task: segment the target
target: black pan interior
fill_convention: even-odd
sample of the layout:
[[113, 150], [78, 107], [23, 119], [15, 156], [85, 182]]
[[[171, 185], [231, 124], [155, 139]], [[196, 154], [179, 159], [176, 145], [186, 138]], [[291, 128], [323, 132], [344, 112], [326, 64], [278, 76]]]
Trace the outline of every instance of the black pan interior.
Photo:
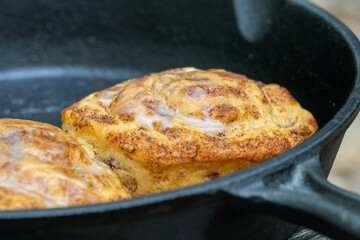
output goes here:
[[[351, 50], [342, 36], [324, 20], [298, 6], [298, 0], [289, 0], [279, 13], [269, 34], [258, 43], [247, 43], [239, 33], [232, 1], [204, 0], [161, 1], [107, 0], [78, 1], [34, 0], [30, 1], [2, 0], [0, 7], [0, 117], [31, 119], [61, 126], [60, 110], [96, 90], [100, 90], [130, 78], [175, 67], [190, 66], [201, 68], [221, 68], [244, 74], [254, 79], [269, 83], [276, 82], [288, 88], [298, 101], [315, 115], [322, 128], [344, 104], [354, 85], [356, 69]], [[187, 202], [183, 201], [159, 204], [160, 213], [165, 212], [170, 216], [149, 218], [145, 216], [160, 215], [145, 205], [139, 210], [131, 208], [128, 212], [119, 210], [110, 212], [106, 215], [100, 213], [84, 215], [77, 218], [30, 219], [16, 222], [4, 220], [0, 230], [9, 233], [9, 239], [15, 231], [21, 238], [21, 228], [45, 238], [50, 232], [52, 239], [60, 232], [66, 232], [69, 224], [69, 236], [88, 234], [89, 238], [105, 234], [120, 232], [129, 238], [138, 233], [140, 239], [151, 231], [153, 239], [165, 238], [171, 233], [180, 239], [218, 239], [227, 235], [229, 239], [251, 239], [242, 234], [258, 239], [285, 239], [293, 229], [284, 223], [277, 225], [273, 218], [252, 221], [246, 212], [241, 219], [239, 213], [217, 207], [220, 201], [206, 205], [210, 201], [201, 198]], [[179, 231], [179, 223], [185, 228], [194, 226], [194, 232]], [[251, 226], [248, 233], [237, 232], [239, 226]], [[202, 233], [206, 238], [195, 238]], [[76, 228], [71, 225], [84, 227]]]
[[296, 6], [296, 2], [290, 1], [282, 8], [268, 35], [258, 43], [249, 43], [244, 41], [239, 33], [232, 1], [192, 1], [188, 0], [178, 1], [101, 1], [74, 1], [66, 0], [62, 1], [35, 0], [31, 1], [0, 1], [0, 117], [22, 118], [47, 122], [61, 126], [60, 113], [63, 108], [77, 101], [93, 91], [100, 90], [126, 79], [174, 67], [193, 66], [200, 68], [221, 68], [244, 74], [256, 80], [279, 83], [289, 89], [302, 105], [313, 113], [321, 126], [328, 122], [343, 105], [354, 84], [355, 69], [351, 51], [338, 33], [326, 22]]

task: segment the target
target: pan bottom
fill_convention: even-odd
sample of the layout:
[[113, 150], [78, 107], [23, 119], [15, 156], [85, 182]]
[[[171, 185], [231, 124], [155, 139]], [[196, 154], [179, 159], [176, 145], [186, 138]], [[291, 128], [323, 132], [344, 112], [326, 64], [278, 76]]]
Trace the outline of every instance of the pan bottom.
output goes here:
[[101, 68], [65, 66], [59, 67], [49, 67], [41, 67], [14, 69], [0, 72], [0, 81], [3, 91], [0, 92], [0, 102], [4, 105], [0, 110], [0, 118], [18, 118], [50, 123], [57, 126], [61, 126], [61, 118], [60, 114], [63, 109], [91, 93], [95, 91], [101, 90], [128, 79], [146, 74], [138, 70], [121, 68]]

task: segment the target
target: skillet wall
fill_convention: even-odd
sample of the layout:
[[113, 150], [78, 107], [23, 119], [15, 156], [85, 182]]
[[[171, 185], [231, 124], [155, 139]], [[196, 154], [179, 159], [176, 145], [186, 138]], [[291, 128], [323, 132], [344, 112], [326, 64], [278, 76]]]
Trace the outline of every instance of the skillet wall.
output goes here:
[[344, 102], [352, 87], [355, 74], [350, 51], [337, 33], [324, 22], [300, 9], [294, 8], [294, 4], [290, 2], [283, 7], [274, 23], [270, 33], [261, 41], [255, 44], [250, 44], [243, 40], [238, 31], [232, 1], [156, 1], [48, 1], [44, 0], [24, 1], [0, 1], [0, 82], [3, 89], [0, 93], [0, 117], [11, 117], [31, 119], [53, 123], [60, 126], [60, 112], [62, 108], [93, 92], [129, 78], [174, 67], [193, 66], [200, 68], [221, 68], [245, 74], [252, 78], [266, 82], [277, 82], [288, 88], [304, 107], [312, 111], [322, 127], [334, 115]]

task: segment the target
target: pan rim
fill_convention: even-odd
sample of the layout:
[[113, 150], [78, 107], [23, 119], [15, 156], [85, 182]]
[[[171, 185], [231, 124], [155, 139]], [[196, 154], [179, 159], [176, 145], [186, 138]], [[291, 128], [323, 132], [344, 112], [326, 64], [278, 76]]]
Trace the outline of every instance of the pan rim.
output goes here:
[[324, 125], [321, 129], [310, 138], [299, 145], [281, 154], [254, 166], [212, 181], [166, 192], [124, 200], [113, 202], [68, 207], [64, 208], [39, 209], [29, 210], [18, 210], [0, 211], [0, 220], [20, 219], [41, 218], [59, 217], [98, 213], [131, 208], [143, 206], [189, 196], [215, 193], [219, 191], [221, 187], [234, 181], [234, 179], [239, 180], [252, 177], [260, 170], [269, 169], [276, 169], [277, 166], [290, 163], [306, 152], [313, 151], [319, 151], [319, 147], [331, 137], [349, 126], [359, 111], [360, 107], [360, 76], [359, 72], [360, 66], [360, 45], [359, 41], [356, 37], [346, 26], [333, 16], [322, 9], [309, 2], [301, 0], [288, 0], [289, 3], [301, 8], [329, 23], [341, 36], [353, 54], [355, 68], [358, 70], [354, 80], [355, 84], [345, 103], [334, 116], [331, 120]]

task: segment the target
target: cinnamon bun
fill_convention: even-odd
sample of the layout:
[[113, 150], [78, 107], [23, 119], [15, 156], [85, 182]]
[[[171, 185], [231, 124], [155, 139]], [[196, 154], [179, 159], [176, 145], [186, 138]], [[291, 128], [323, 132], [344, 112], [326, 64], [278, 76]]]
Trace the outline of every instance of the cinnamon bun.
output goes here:
[[127, 188], [135, 196], [169, 190], [210, 180], [253, 165], [279, 154], [297, 145], [315, 133], [318, 127], [315, 119], [311, 113], [301, 107], [288, 90], [276, 84], [266, 84], [249, 79], [245, 76], [220, 69], [202, 70], [188, 67], [169, 70], [126, 81], [102, 91], [95, 92], [62, 111], [63, 129], [76, 138], [88, 149], [94, 152], [96, 156], [113, 169]]
[[93, 153], [80, 146], [75, 139], [58, 128], [49, 124], [25, 120], [11, 119], [0, 119], [0, 210], [29, 209], [60, 207], [104, 202], [130, 198], [131, 196], [127, 190], [120, 182], [117, 176], [103, 163], [95, 158]]

